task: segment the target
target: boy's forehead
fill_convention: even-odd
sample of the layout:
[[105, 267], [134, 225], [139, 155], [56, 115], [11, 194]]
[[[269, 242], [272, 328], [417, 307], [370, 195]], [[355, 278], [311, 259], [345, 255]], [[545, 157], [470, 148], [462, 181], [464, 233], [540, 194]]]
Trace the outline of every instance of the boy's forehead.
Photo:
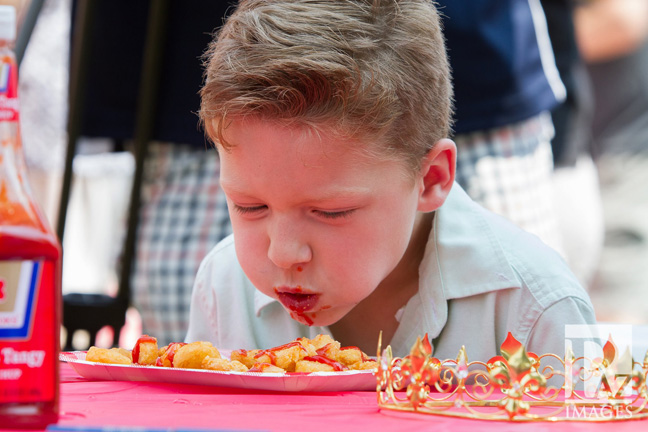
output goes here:
[[[366, 145], [355, 139], [338, 137], [325, 129], [291, 126], [268, 120], [249, 119], [245, 120], [235, 120], [229, 123], [224, 135], [231, 147], [221, 151], [221, 185], [229, 192], [260, 185], [264, 188], [283, 184], [293, 186], [300, 182], [306, 183], [324, 196], [333, 184], [350, 186], [371, 183], [376, 179], [389, 176], [388, 172], [399, 171], [398, 177], [406, 177], [406, 166], [401, 162], [378, 157], [365, 150]], [[355, 191], [349, 190], [345, 192], [352, 196]]]
[[[227, 152], [235, 152], [239, 148], [253, 148], [264, 152], [267, 151], [276, 154], [273, 150], [282, 150], [281, 158], [297, 157], [306, 165], [316, 166], [332, 158], [344, 157], [350, 159], [360, 158], [361, 155], [366, 155], [367, 144], [358, 139], [347, 137], [334, 131], [332, 127], [325, 125], [310, 125], [294, 122], [289, 123], [280, 120], [251, 117], [232, 119], [223, 130], [223, 137], [227, 144]], [[249, 154], [245, 151], [241, 153]]]

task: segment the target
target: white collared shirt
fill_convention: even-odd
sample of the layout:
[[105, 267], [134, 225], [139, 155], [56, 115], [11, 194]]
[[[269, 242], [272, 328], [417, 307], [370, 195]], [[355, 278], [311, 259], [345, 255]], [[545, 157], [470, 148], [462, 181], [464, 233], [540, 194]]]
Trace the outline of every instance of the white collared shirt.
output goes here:
[[[486, 360], [499, 353], [500, 346], [509, 331], [531, 351], [541, 354], [548, 352], [564, 354], [564, 325], [569, 324], [595, 324], [594, 310], [586, 293], [561, 257], [537, 238], [473, 202], [456, 183], [443, 206], [437, 210], [423, 260], [419, 268], [419, 291], [398, 314], [399, 326], [390, 343], [395, 356], [407, 355], [418, 337], [427, 334], [434, 344], [434, 355], [438, 358], [455, 358], [462, 345], [467, 348], [469, 360]], [[256, 290], [243, 272], [236, 258], [233, 236], [229, 236], [212, 249], [200, 266], [193, 289], [189, 328], [186, 341], [209, 341], [221, 349], [266, 348], [283, 344], [298, 337], [313, 337], [320, 333], [331, 334], [326, 327], [308, 327], [293, 320], [280, 303]]]

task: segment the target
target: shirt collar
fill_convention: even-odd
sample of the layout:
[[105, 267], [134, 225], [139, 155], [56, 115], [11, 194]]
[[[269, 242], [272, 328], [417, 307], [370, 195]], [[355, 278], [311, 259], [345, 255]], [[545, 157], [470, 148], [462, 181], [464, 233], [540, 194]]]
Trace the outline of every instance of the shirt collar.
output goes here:
[[[513, 287], [519, 285], [518, 279], [493, 228], [493, 218], [501, 217], [488, 212], [478, 204], [473, 201], [459, 185], [455, 183], [445, 203], [437, 212], [433, 229], [427, 247], [435, 249], [426, 251], [427, 258], [423, 260], [420, 270], [422, 282], [435, 280], [440, 282], [446, 299], [460, 298]], [[437, 273], [439, 278], [433, 278], [431, 273]]]
[[447, 323], [448, 315], [448, 300], [471, 296], [497, 290], [519, 286], [516, 274], [509, 264], [505, 253], [492, 228], [493, 218], [498, 216], [493, 215], [471, 200], [458, 184], [454, 185], [444, 204], [436, 212], [433, 225], [422, 262], [419, 268], [419, 292], [409, 300], [403, 311], [398, 328], [390, 343], [395, 355], [406, 355], [418, 337], [427, 334], [431, 341], [437, 338]]
[[273, 303], [278, 302], [278, 300], [272, 298], [264, 294], [257, 289], [254, 289], [254, 302], [255, 316], [259, 317], [263, 308]]

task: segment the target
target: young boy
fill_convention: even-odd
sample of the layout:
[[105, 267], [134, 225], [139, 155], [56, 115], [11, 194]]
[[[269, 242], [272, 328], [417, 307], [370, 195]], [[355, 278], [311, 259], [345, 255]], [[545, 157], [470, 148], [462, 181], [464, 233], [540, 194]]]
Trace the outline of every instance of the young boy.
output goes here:
[[391, 344], [396, 355], [406, 355], [418, 336], [430, 335], [437, 358], [454, 358], [463, 344], [472, 360], [486, 360], [497, 353], [509, 330], [531, 351], [564, 353], [564, 325], [594, 323], [594, 314], [588, 297], [558, 255], [535, 238], [475, 204], [454, 181], [456, 148], [449, 139], [452, 92], [438, 13], [428, 0], [264, 1], [242, 1], [208, 51], [201, 118], [221, 157], [221, 185], [227, 197], [234, 234], [217, 245], [202, 262], [194, 287], [187, 341], [206, 340], [221, 348], [267, 348], [285, 343], [297, 337], [328, 333], [342, 343], [375, 353], [379, 331], [383, 331], [383, 345]]

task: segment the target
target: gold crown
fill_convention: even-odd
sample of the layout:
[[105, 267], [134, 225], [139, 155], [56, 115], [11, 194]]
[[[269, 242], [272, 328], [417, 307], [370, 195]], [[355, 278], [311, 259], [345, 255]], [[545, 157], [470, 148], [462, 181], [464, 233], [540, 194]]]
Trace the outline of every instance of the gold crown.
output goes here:
[[484, 362], [469, 362], [465, 347], [461, 348], [455, 360], [440, 360], [431, 356], [432, 348], [427, 336], [417, 339], [409, 355], [404, 358], [393, 357], [390, 346], [381, 352], [381, 337], [378, 346], [377, 397], [381, 409], [490, 420], [522, 421], [612, 421], [648, 418], [646, 377], [648, 373], [648, 351], [642, 364], [633, 360], [628, 349], [620, 357], [611, 336], [603, 347], [603, 356], [594, 358], [576, 357], [570, 348], [563, 358], [551, 353], [539, 355], [526, 351], [525, 347], [509, 333], [500, 350], [502, 354]]

